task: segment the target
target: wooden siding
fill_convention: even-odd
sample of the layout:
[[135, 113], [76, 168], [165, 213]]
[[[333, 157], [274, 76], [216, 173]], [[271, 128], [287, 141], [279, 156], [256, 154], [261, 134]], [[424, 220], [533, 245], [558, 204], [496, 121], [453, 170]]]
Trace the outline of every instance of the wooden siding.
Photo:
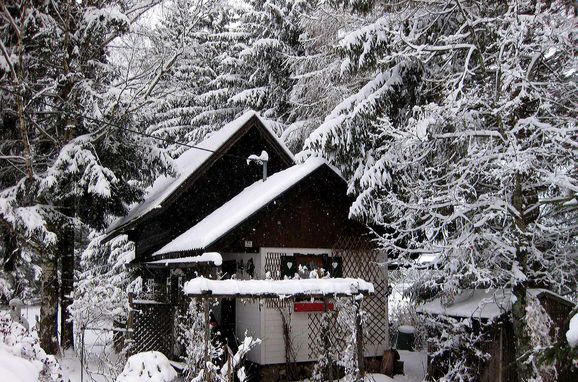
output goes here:
[[331, 248], [342, 235], [365, 235], [367, 231], [364, 226], [348, 218], [351, 201], [346, 194], [346, 182], [324, 165], [307, 178], [270, 203], [208, 248], [207, 250], [235, 252], [245, 250], [244, 243], [250, 241], [254, 248], [262, 247], [296, 248]]

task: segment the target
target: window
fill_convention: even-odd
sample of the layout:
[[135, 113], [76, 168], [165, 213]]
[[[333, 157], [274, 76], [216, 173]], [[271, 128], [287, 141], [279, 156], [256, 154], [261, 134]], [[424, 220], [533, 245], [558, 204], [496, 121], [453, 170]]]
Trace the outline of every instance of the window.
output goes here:
[[319, 277], [323, 277], [328, 273], [331, 278], [342, 277], [342, 259], [339, 257], [331, 257], [327, 254], [306, 254], [296, 253], [292, 256], [281, 256], [281, 278], [294, 278], [297, 273], [302, 278], [312, 278], [312, 272], [316, 272]]

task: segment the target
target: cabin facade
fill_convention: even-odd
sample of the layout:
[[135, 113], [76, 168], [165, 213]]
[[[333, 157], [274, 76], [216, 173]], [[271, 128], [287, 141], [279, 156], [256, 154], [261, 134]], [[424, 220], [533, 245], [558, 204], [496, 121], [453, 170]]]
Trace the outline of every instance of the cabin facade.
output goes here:
[[[135, 273], [144, 280], [145, 295], [136, 297], [132, 302], [135, 314], [131, 324], [135, 334], [133, 351], [160, 350], [170, 357], [178, 357], [178, 346], [174, 346], [175, 318], [188, 302], [181, 290], [184, 282], [198, 275], [221, 279], [256, 280], [293, 278], [296, 273], [303, 277], [312, 277], [311, 272], [327, 271], [331, 277], [361, 278], [373, 284], [376, 293], [364, 299], [365, 321], [364, 353], [366, 357], [381, 357], [385, 348], [385, 313], [386, 287], [382, 269], [377, 266], [382, 254], [374, 248], [365, 226], [348, 218], [351, 201], [347, 195], [347, 184], [337, 171], [320, 158], [311, 158], [297, 165], [292, 155], [258, 115], [250, 111], [224, 127], [199, 145], [200, 149], [190, 149], [176, 160], [178, 175], [157, 180], [143, 203], [137, 206], [125, 217], [113, 224], [109, 230], [109, 237], [124, 233], [136, 244], [136, 257], [132, 265]], [[247, 333], [263, 342], [248, 354], [247, 359], [262, 367], [316, 361], [321, 327], [322, 304], [317, 301], [293, 300], [245, 300], [224, 298], [212, 310], [224, 337], [231, 342]], [[262, 166], [247, 162], [246, 157], [267, 152], [267, 179], [263, 178]], [[287, 346], [284, 323], [289, 323], [291, 350]], [[222, 261], [210, 257], [214, 253], [219, 253]]]

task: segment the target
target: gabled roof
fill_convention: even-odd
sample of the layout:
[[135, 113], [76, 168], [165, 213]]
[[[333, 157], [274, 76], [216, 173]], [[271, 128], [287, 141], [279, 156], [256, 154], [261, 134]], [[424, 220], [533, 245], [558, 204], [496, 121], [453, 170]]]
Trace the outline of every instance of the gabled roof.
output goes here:
[[293, 155], [266, 123], [255, 111], [248, 111], [235, 120], [227, 124], [194, 147], [186, 151], [174, 161], [174, 166], [177, 173], [177, 177], [163, 176], [159, 177], [149, 189], [143, 202], [137, 205], [125, 216], [117, 220], [109, 227], [108, 232], [110, 234], [123, 228], [159, 208], [183, 185], [212, 160], [223, 155], [226, 147], [230, 146], [231, 142], [239, 138], [237, 133], [254, 120], [259, 128], [275, 142], [286, 157], [294, 162]]
[[257, 181], [188, 230], [154, 253], [153, 256], [196, 250], [206, 248], [215, 242], [271, 202], [320, 168], [325, 166], [331, 169], [337, 176], [341, 177], [338, 171], [331, 166], [322, 158], [309, 158], [307, 161], [274, 174], [265, 181], [261, 180]]

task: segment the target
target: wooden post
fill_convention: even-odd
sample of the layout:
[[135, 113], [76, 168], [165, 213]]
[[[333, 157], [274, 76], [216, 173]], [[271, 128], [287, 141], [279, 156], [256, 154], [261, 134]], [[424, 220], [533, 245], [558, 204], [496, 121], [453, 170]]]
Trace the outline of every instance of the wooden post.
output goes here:
[[385, 297], [384, 306], [384, 314], [385, 336], [384, 340], [385, 344], [385, 350], [387, 351], [391, 350], [391, 347], [389, 331], [389, 306], [388, 302], [389, 296], [389, 285], [388, 262], [388, 256], [387, 251], [383, 251], [384, 257], [384, 269], [383, 273], [384, 279]]
[[329, 326], [328, 298], [323, 298], [323, 307], [324, 311], [323, 318], [323, 325], [322, 329], [323, 343], [324, 351], [327, 356], [327, 377], [329, 382], [333, 382], [334, 378], [333, 377], [333, 361], [331, 355], [330, 349]]
[[204, 315], [205, 323], [205, 327], [204, 340], [205, 344], [204, 353], [204, 379], [209, 380], [208, 374], [209, 374], [208, 364], [210, 360], [209, 349], [210, 334], [209, 309], [209, 303], [208, 298], [202, 298], [203, 300]]
[[365, 374], [365, 366], [363, 339], [362, 314], [361, 310], [362, 300], [359, 296], [354, 297], [355, 311], [355, 322], [356, 336], [357, 354], [358, 372], [357, 381], [363, 381]]
[[131, 350], [133, 342], [132, 333], [133, 335], [134, 315], [134, 305], [133, 307], [134, 293], [129, 291], [128, 296], [128, 302], [129, 306], [126, 326], [125, 337], [125, 343], [128, 343], [127, 352], [127, 356], [133, 355]]

